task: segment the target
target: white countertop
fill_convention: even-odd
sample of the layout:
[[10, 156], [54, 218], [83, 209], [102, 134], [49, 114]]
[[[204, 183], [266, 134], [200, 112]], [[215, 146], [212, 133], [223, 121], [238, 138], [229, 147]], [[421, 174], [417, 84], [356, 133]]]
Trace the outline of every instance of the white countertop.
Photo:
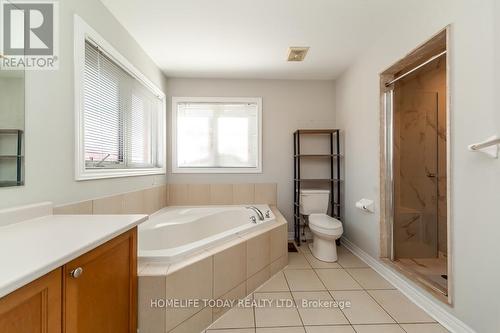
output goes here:
[[4, 296], [104, 243], [129, 230], [147, 219], [147, 215], [47, 215], [44, 216], [6, 225], [0, 225], [0, 297]]

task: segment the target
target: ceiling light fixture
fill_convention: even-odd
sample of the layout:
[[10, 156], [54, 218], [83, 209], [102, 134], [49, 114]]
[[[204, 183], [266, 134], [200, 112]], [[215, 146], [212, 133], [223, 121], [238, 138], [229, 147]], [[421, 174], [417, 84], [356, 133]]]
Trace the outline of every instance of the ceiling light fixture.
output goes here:
[[288, 50], [288, 56], [287, 61], [292, 62], [299, 62], [303, 61], [308, 52], [309, 48], [310, 47], [289, 47]]

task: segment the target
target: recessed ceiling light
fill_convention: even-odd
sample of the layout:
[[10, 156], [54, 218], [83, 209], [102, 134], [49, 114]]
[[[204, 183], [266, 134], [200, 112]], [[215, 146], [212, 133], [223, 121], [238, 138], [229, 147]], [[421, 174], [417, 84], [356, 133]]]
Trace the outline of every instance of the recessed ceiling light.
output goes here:
[[289, 47], [288, 50], [288, 56], [287, 61], [292, 62], [299, 62], [303, 61], [309, 49], [309, 47]]

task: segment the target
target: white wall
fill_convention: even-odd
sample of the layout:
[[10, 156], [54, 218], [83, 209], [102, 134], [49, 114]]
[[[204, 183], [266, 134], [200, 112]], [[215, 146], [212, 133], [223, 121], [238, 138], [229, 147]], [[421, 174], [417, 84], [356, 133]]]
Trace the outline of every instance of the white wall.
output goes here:
[[99, 0], [59, 0], [60, 18], [60, 68], [55, 71], [32, 71], [26, 73], [26, 186], [14, 188], [0, 188], [0, 208], [46, 200], [50, 200], [58, 204], [66, 203], [149, 187], [155, 184], [161, 184], [166, 182], [165, 176], [132, 177], [116, 179], [74, 182], [74, 120], [73, 65], [73, 14], [77, 13], [151, 80], [165, 91], [166, 79], [157, 67]]
[[[499, 328], [500, 299], [499, 295], [500, 267], [498, 263], [498, 236], [500, 232], [500, 160], [492, 160], [478, 154], [468, 152], [466, 148], [468, 144], [484, 139], [493, 134], [500, 134], [500, 111], [495, 107], [500, 105], [500, 85], [493, 75], [498, 74], [499, 54], [494, 58], [494, 44], [498, 50], [500, 33], [498, 25], [494, 36], [494, 0], [475, 1], [459, 0], [436, 1], [432, 0], [413, 0], [409, 1], [394, 1], [394, 29], [383, 32], [380, 39], [336, 81], [336, 107], [338, 124], [345, 132], [346, 205], [345, 236], [376, 259], [379, 255], [379, 211], [372, 215], [367, 215], [354, 209], [354, 202], [362, 197], [373, 198], [379, 204], [379, 73], [447, 25], [451, 24], [450, 64], [451, 70], [451, 177], [451, 238], [453, 262], [452, 273], [454, 306], [441, 305], [479, 333], [497, 333]], [[498, 4], [496, 10], [497, 24], [500, 17]]]
[[[171, 109], [171, 96], [234, 97], [262, 97], [263, 103], [263, 174], [171, 174], [171, 165], [168, 166], [168, 183], [208, 183], [219, 182], [223, 183], [268, 182], [278, 183], [278, 206], [289, 222], [293, 221], [293, 132], [299, 128], [335, 128], [334, 81], [267, 80], [235, 80], [213, 79], [169, 79], [167, 87], [168, 108]], [[170, 140], [168, 144], [168, 159], [170, 162]]]

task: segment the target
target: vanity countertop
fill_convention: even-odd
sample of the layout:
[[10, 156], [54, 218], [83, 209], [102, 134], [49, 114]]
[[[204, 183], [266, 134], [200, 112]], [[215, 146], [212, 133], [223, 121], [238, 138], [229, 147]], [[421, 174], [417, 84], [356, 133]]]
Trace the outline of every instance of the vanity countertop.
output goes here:
[[0, 298], [74, 259], [138, 225], [148, 219], [147, 215], [46, 215], [14, 223], [0, 226]]

